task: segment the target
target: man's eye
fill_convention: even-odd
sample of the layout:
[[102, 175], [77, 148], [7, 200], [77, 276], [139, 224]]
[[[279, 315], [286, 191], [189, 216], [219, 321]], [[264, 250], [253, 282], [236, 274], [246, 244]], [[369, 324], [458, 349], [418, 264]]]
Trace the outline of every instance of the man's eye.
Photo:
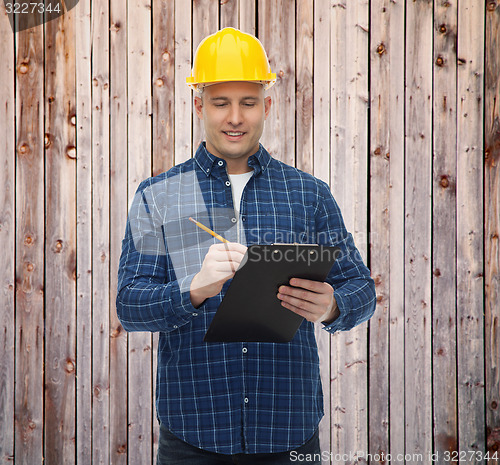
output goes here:
[[253, 107], [256, 105], [253, 103], [245, 103], [244, 106], [249, 107]]

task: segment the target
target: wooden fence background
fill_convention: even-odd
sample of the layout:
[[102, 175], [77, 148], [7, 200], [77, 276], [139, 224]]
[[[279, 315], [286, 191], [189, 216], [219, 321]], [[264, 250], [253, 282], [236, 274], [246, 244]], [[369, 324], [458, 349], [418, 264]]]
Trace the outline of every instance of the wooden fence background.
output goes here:
[[500, 439], [500, 0], [140, 0], [81, 0], [73, 10], [47, 24], [13, 34], [2, 2], [0, 9], [0, 323], [0, 462], [22, 464], [153, 464], [158, 434], [153, 406], [156, 336], [124, 333], [115, 315], [116, 274], [128, 203], [139, 181], [189, 158], [203, 136], [199, 122], [192, 117], [191, 93], [185, 86], [193, 51], [204, 36], [228, 25], [259, 35], [279, 80], [271, 92], [274, 103], [263, 141], [273, 155], [329, 182], [377, 284], [378, 308], [371, 321], [346, 334], [318, 335], [327, 414], [321, 426], [322, 448], [334, 452], [334, 463], [354, 463], [353, 454], [368, 462], [407, 464], [450, 463], [444, 451], [461, 451], [460, 463], [499, 463], [480, 459], [480, 453], [499, 451]]

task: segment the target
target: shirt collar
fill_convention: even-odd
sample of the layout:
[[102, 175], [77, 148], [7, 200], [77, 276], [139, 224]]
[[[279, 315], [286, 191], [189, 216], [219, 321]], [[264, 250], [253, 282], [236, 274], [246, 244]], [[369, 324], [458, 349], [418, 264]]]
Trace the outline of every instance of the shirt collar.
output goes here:
[[[206, 149], [205, 142], [201, 142], [194, 157], [197, 164], [205, 174], [208, 177], [215, 168], [225, 167], [225, 161], [221, 158], [215, 156]], [[271, 157], [264, 147], [259, 143], [259, 150], [248, 158], [248, 165], [254, 169], [254, 175], [257, 175], [263, 171], [265, 171], [271, 160]], [[222, 161], [222, 164], [218, 164]]]

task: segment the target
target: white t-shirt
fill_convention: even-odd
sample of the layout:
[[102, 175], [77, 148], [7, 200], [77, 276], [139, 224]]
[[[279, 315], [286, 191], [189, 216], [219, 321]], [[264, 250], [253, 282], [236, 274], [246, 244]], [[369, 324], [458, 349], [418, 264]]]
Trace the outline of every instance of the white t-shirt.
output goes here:
[[234, 208], [237, 216], [239, 216], [240, 207], [241, 199], [244, 188], [249, 180], [253, 175], [253, 171], [240, 174], [228, 174], [231, 183], [233, 199]]
[[239, 216], [241, 199], [243, 191], [248, 181], [253, 175], [253, 171], [240, 174], [228, 174], [231, 184], [233, 198], [233, 202], [235, 210], [236, 218], [238, 219], [237, 226], [237, 232], [238, 242], [241, 242], [240, 233], [240, 225]]

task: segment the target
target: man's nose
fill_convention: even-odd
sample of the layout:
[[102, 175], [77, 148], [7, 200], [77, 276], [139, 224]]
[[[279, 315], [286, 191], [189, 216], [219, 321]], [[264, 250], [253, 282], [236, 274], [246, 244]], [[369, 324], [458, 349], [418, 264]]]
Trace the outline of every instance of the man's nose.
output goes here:
[[239, 105], [231, 105], [228, 117], [228, 123], [234, 126], [239, 126], [242, 122], [242, 115], [241, 110]]

